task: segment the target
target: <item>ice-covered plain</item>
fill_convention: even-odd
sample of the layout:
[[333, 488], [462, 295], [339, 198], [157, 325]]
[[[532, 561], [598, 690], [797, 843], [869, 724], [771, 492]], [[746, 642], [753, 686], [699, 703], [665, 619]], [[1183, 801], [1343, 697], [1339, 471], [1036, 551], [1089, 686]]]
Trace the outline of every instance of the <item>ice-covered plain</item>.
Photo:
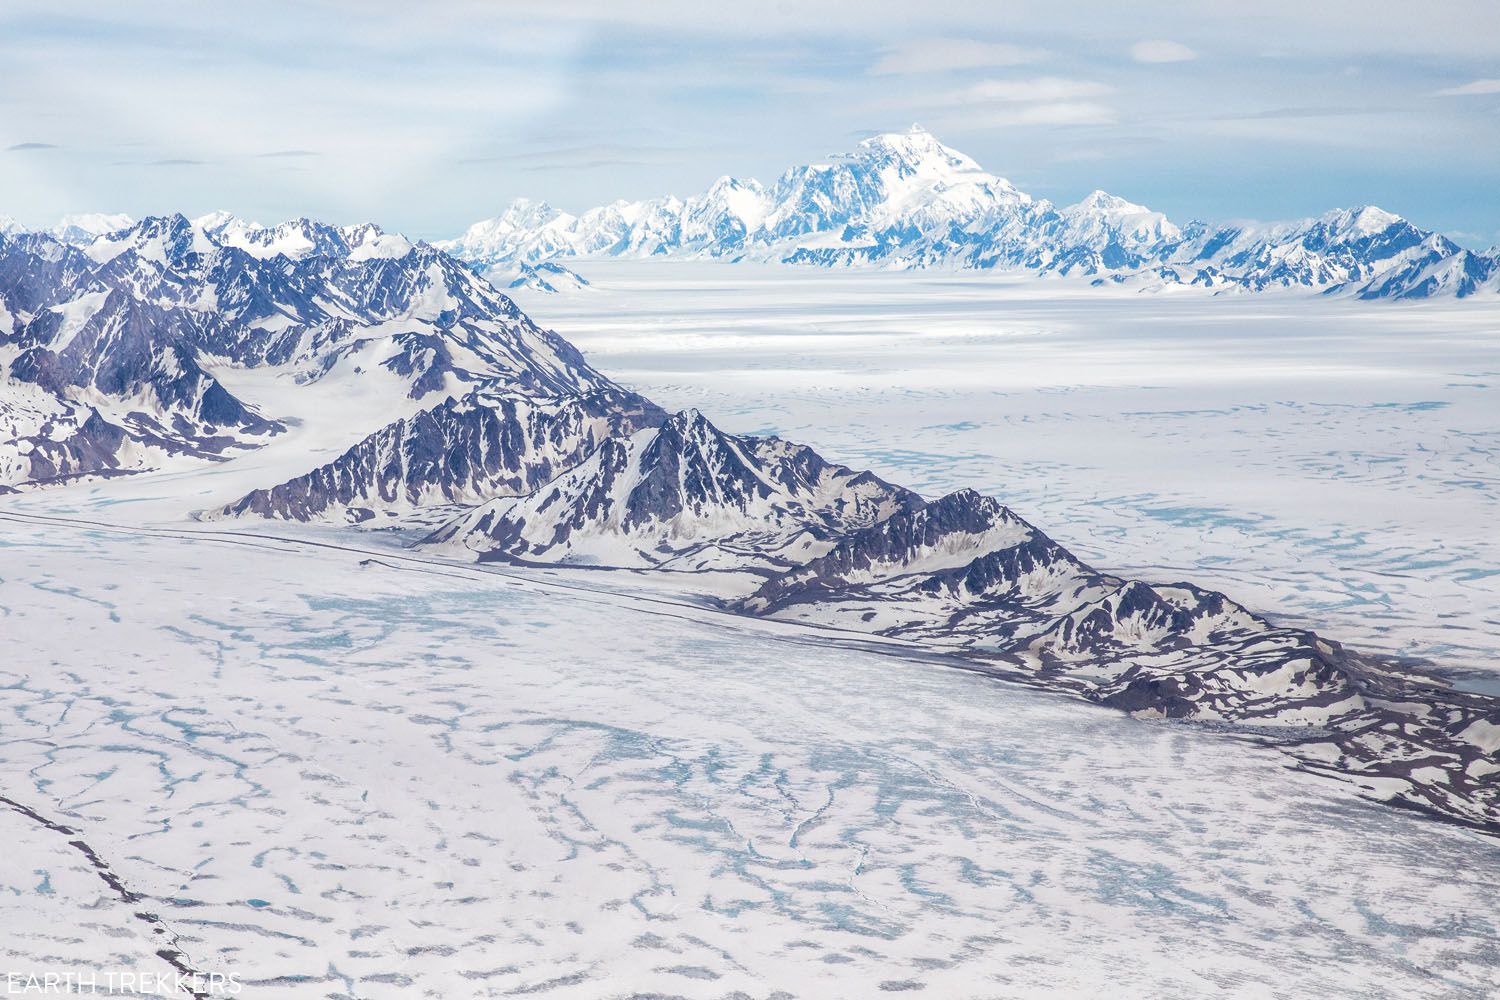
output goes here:
[[[1317, 710], [1348, 701], [1347, 673], [1316, 679], [1295, 653], [1215, 689], [1232, 697], [1269, 691], [1276, 729], [1149, 721], [998, 677], [1002, 660], [949, 655], [949, 647], [733, 614], [715, 599], [748, 595], [756, 576], [939, 509], [916, 495], [979, 487], [951, 504], [976, 516], [1005, 502], [1106, 571], [1219, 585], [1254, 611], [1293, 619], [1361, 649], [1424, 656], [1487, 686], [1495, 578], [1492, 318], [1482, 306], [1141, 293], [993, 274], [835, 272], [701, 262], [589, 262], [571, 293], [516, 287], [527, 310], [587, 350], [589, 362], [455, 260], [375, 229], [297, 222], [270, 229], [157, 217], [77, 251], [20, 238], [4, 400], [15, 423], [0, 506], [0, 819], [9, 848], [0, 872], [17, 905], [0, 913], [0, 959], [16, 970], [154, 966], [234, 974], [254, 996], [865, 997], [903, 991], [936, 996], [1487, 996], [1500, 988], [1492, 835], [1365, 800], [1408, 789], [1456, 793], [1443, 815], [1480, 827], [1492, 819], [1497, 725], [1428, 691], [1394, 714], [1352, 716], [1386, 775], [1339, 765], [1316, 777], [1262, 739], [1298, 739]], [[726, 556], [723, 573], [474, 562], [475, 549], [435, 544], [457, 525], [466, 541], [596, 557], [610, 503], [642, 519], [618, 566]], [[1000, 514], [941, 553], [966, 559], [1036, 535]], [[775, 431], [818, 448], [724, 436], [701, 413], [665, 413], [610, 378], [673, 408], [697, 406], [729, 431]], [[1167, 636], [1222, 651], [1224, 636], [1168, 613]], [[1449, 726], [1434, 745], [1401, 728], [1421, 715]], [[1204, 596], [1230, 634], [1248, 614]], [[1179, 703], [1169, 679], [1143, 715]]]
[[[6, 906], [0, 956], [9, 967], [135, 967], [163, 949], [198, 971], [235, 972], [251, 997], [868, 997], [906, 991], [928, 996], [1491, 996], [1500, 986], [1500, 932], [1492, 914], [1496, 845], [1480, 835], [1361, 801], [1341, 786], [1286, 769], [1284, 758], [1233, 736], [1138, 720], [966, 671], [908, 648], [873, 649], [779, 625], [596, 590], [527, 573], [413, 558], [377, 534], [358, 539], [305, 527], [152, 529], [6, 516], [0, 601], [6, 633], [3, 779], [7, 797], [41, 803], [67, 834], [4, 808], [5, 890], [27, 913]], [[138, 896], [124, 901], [98, 865]]]
[[1098, 566], [1156, 580], [1192, 579], [1368, 650], [1421, 659], [1494, 691], [1500, 654], [1500, 543], [1493, 530], [1500, 502], [1500, 314], [1487, 302], [1365, 303], [1298, 294], [1212, 295], [1191, 292], [1141, 293], [999, 274], [827, 270], [710, 262], [593, 260], [579, 266], [592, 285], [575, 293], [550, 295], [516, 289], [517, 300], [540, 322], [564, 330], [604, 371], [670, 408], [696, 405], [733, 433], [770, 432], [812, 444], [830, 458], [934, 495], [967, 486], [997, 497]]

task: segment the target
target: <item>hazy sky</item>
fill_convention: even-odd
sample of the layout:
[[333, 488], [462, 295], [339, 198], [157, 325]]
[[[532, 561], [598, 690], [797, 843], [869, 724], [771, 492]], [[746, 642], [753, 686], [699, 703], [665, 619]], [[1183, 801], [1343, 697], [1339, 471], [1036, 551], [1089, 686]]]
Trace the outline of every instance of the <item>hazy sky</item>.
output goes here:
[[847, 148], [865, 134], [919, 123], [1031, 193], [1066, 204], [1098, 186], [1186, 219], [1293, 218], [1348, 204], [1375, 203], [1479, 246], [1500, 242], [1500, 0], [1250, 0], [1194, 2], [744, 2], [490, 3], [468, 2], [122, 3], [4, 0], [0, 15], [0, 212], [40, 226], [69, 211], [204, 212], [221, 207], [267, 223], [305, 214], [343, 222], [368, 219], [424, 237], [447, 236], [524, 194], [576, 211], [608, 200], [697, 191], [725, 172], [770, 181], [785, 167]]

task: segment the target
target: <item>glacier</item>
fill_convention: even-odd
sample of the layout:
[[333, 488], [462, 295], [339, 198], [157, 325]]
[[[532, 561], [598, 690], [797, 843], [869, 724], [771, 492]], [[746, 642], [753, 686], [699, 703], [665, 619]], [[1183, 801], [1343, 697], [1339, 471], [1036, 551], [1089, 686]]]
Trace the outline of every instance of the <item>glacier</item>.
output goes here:
[[[72, 243], [48, 232], [0, 234], [0, 615], [7, 644], [0, 819], [20, 861], [2, 869], [26, 916], [6, 924], [0, 951], [11, 965], [137, 963], [239, 976], [261, 995], [993, 995], [1139, 990], [1139, 995], [1400, 989], [1411, 996], [1487, 995], [1500, 976], [1486, 875], [1493, 862], [1500, 721], [1494, 694], [1431, 668], [1469, 655], [1432, 646], [1428, 665], [1405, 663], [1360, 609], [1263, 582], [1386, 587], [1389, 636], [1465, 635], [1483, 650], [1484, 608], [1436, 612], [1426, 598], [1489, 593], [1483, 538], [1462, 563], [1372, 564], [1355, 496], [1488, 507], [1490, 315], [1479, 301], [1372, 306], [1354, 298], [1139, 296], [1126, 284], [707, 260], [598, 260], [576, 296], [515, 283], [527, 309], [440, 248], [371, 226], [257, 225], [219, 214], [152, 217]], [[1287, 454], [1341, 518], [1313, 561], [1295, 532], [1263, 545], [1233, 514], [1288, 485]], [[1236, 507], [1205, 516], [1168, 493], [1180, 464], [1211, 476], [1216, 448], [1245, 466]], [[1288, 444], [1321, 424], [1329, 441], [1374, 440], [1435, 475], [1411, 475]], [[1171, 224], [1099, 195], [1091, 204], [1146, 241], [1166, 237]], [[814, 227], [821, 194], [811, 187], [781, 224]], [[1397, 527], [1467, 542], [1465, 518]], [[1396, 378], [1425, 331], [1426, 366]], [[1192, 562], [1200, 542], [1239, 558]], [[1239, 393], [1219, 417], [1200, 400]]]
[[[1390, 994], [1483, 998], [1500, 985], [1492, 880], [1494, 841], [1361, 801], [1340, 786], [1286, 769], [1280, 757], [1239, 737], [1141, 721], [969, 672], [912, 649], [865, 648], [780, 623], [703, 612], [635, 588], [633, 593], [517, 569], [462, 565], [295, 524], [218, 530], [4, 514], [1, 596], [6, 632], [4, 794], [63, 832], [0, 801], [7, 853], [0, 953], [8, 966], [134, 967], [169, 945], [194, 970], [236, 974], [252, 997], [501, 996], [877, 996], [895, 990], [937, 996]], [[120, 899], [80, 843], [135, 897]]]

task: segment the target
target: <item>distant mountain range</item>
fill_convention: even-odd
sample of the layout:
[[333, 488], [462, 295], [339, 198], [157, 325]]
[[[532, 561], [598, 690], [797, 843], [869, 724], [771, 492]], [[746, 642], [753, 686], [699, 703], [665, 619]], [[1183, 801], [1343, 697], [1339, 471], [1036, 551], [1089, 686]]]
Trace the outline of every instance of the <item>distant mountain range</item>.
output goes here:
[[[825, 459], [808, 447], [772, 437], [727, 435], [696, 411], [671, 414], [599, 373], [564, 339], [537, 326], [487, 280], [440, 249], [368, 226], [336, 227], [303, 219], [269, 228], [218, 215], [152, 217], [87, 238], [83, 223], [66, 232], [0, 234], [0, 494], [161, 471], [181, 473], [229, 462], [242, 495], [198, 513], [201, 519], [256, 518], [408, 528], [428, 552], [471, 559], [672, 572], [682, 588], [705, 580], [700, 597], [732, 612], [917, 643], [955, 655], [974, 668], [1060, 689], [1141, 715], [1255, 726], [1307, 768], [1341, 776], [1375, 796], [1500, 831], [1499, 699], [1455, 691], [1302, 630], [1280, 627], [1221, 595], [1190, 584], [1134, 581], [1090, 568], [995, 499], [964, 490], [935, 500]], [[807, 182], [789, 203], [756, 223], [810, 232], [831, 212], [827, 185]], [[1089, 231], [1099, 201], [1085, 215], [1057, 213], [1070, 232], [1127, 232], [1149, 244], [1177, 231], [1150, 213], [1116, 213], [1110, 226]], [[990, 179], [952, 197], [970, 204], [986, 196], [1033, 204]], [[902, 140], [916, 150], [936, 147], [921, 133]], [[888, 206], [890, 187], [878, 188], [865, 202]], [[932, 187], [914, 180], [913, 211]], [[174, 474], [156, 485], [196, 491]], [[309, 441], [308, 416], [328, 436]], [[841, 181], [831, 188], [848, 200], [858, 195]]]
[[1476, 253], [1374, 206], [1332, 211], [1315, 219], [1289, 223], [1217, 226], [1195, 221], [1179, 227], [1162, 214], [1099, 190], [1067, 208], [1031, 197], [917, 126], [906, 132], [877, 135], [824, 163], [789, 168], [771, 186], [724, 176], [699, 196], [616, 202], [575, 215], [526, 199], [515, 200], [500, 216], [476, 223], [456, 239], [437, 244], [477, 268], [504, 272], [561, 258], [681, 256], [832, 266], [864, 264], [895, 268], [1017, 269], [1148, 288], [1198, 286], [1219, 291], [1297, 288], [1369, 299], [1459, 297], [1500, 292], [1500, 252]]

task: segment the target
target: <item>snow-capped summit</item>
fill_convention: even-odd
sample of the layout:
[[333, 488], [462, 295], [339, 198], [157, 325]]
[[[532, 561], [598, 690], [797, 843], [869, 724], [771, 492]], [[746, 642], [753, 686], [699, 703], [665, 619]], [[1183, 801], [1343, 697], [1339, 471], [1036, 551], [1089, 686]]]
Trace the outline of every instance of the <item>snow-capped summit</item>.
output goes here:
[[1401, 217], [1371, 204], [1348, 210], [1340, 210], [1329, 213], [1325, 218], [1332, 220], [1336, 219], [1342, 221], [1344, 230], [1366, 235], [1372, 235], [1386, 230], [1395, 225], [1406, 222]]
[[411, 242], [396, 234], [387, 234], [372, 223], [340, 227], [304, 218], [291, 220], [269, 227], [231, 217], [211, 226], [208, 230], [221, 245], [240, 249], [257, 258], [268, 259], [279, 255], [294, 259], [310, 255], [370, 257], [400, 257], [411, 249]]
[[699, 196], [615, 203], [573, 215], [524, 199], [440, 246], [485, 272], [562, 257], [679, 255], [835, 266], [870, 264], [898, 268], [942, 266], [1098, 276], [1096, 283], [1182, 284], [1222, 291], [1303, 288], [1370, 298], [1411, 298], [1438, 295], [1463, 296], [1491, 290], [1500, 259], [1495, 251], [1459, 257], [1461, 248], [1375, 206], [1334, 211], [1312, 220], [1281, 224], [1175, 225], [1161, 213], [1100, 190], [1063, 209], [1035, 199], [915, 124], [908, 130], [874, 135], [823, 161], [789, 168], [771, 186], [724, 176]]
[[510, 231], [531, 229], [545, 224], [562, 215], [560, 211], [545, 201], [535, 201], [522, 197], [516, 199], [497, 221], [499, 229]]
[[1106, 233], [1112, 234], [1137, 245], [1152, 246], [1177, 240], [1182, 232], [1162, 214], [1101, 190], [1096, 190], [1079, 202], [1060, 210], [1059, 214], [1068, 220], [1071, 228], [1081, 239], [1088, 239]]
[[690, 200], [683, 205], [681, 221], [681, 238], [684, 244], [691, 246], [717, 245], [727, 247], [742, 246], [762, 225], [770, 206], [767, 193], [758, 181], [723, 176], [716, 180], [702, 196]]
[[913, 124], [907, 131], [878, 134], [860, 141], [855, 152], [848, 155], [855, 160], [891, 163], [913, 174], [940, 177], [956, 172], [982, 172], [978, 163], [968, 156], [945, 145], [919, 124]]
[[130, 250], [139, 258], [174, 268], [186, 266], [190, 255], [207, 255], [218, 247], [204, 230], [196, 226], [179, 212], [168, 216], [149, 216], [124, 228], [109, 231], [97, 237], [84, 249], [88, 256], [100, 264], [106, 263]]
[[570, 231], [577, 220], [546, 203], [518, 197], [499, 216], [475, 223], [456, 239], [438, 244], [460, 258], [483, 269], [510, 262], [531, 263], [557, 256], [573, 256], [577, 253], [570, 241]]
[[[581, 290], [590, 286], [589, 281], [572, 270], [554, 261], [545, 261], [534, 265], [523, 263], [516, 268], [506, 285], [509, 290], [524, 289], [550, 294]], [[500, 272], [491, 272], [492, 281], [498, 276]]]
[[82, 213], [65, 215], [49, 230], [50, 234], [63, 242], [78, 245], [90, 244], [100, 236], [128, 228], [135, 222], [130, 215], [115, 213]]
[[245, 222], [229, 211], [221, 209], [201, 215], [190, 220], [194, 226], [206, 232], [213, 233], [219, 233], [233, 226], [248, 226], [254, 228], [259, 228], [258, 224]]
[[861, 141], [852, 153], [837, 155], [828, 162], [786, 170], [769, 192], [771, 206], [754, 240], [761, 246], [787, 248], [793, 258], [800, 249], [828, 255], [884, 257], [905, 263], [908, 254], [950, 239], [955, 229], [976, 224], [995, 226], [1030, 208], [1033, 200], [1002, 178], [986, 173], [970, 158], [949, 148], [919, 126], [908, 132], [880, 134]]

